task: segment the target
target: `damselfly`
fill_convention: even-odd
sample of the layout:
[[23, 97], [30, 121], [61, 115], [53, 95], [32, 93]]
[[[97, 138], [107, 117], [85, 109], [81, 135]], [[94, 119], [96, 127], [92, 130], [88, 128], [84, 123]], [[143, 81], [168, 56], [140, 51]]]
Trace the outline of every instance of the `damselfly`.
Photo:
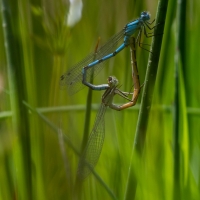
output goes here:
[[[104, 115], [107, 107], [111, 107], [109, 108], [120, 111], [136, 104], [140, 90], [140, 85], [136, 59], [135, 50], [135, 39], [131, 38], [130, 48], [131, 50], [132, 76], [134, 84], [134, 90], [132, 98], [132, 100], [129, 100], [127, 96], [128, 96], [129, 92], [123, 92], [117, 88], [118, 84], [118, 80], [114, 77], [110, 76], [108, 79], [108, 84], [98, 85], [94, 85], [90, 83], [85, 82], [87, 86], [95, 90], [106, 90], [103, 95], [102, 98], [102, 102], [96, 118], [94, 126], [88, 140], [86, 147], [81, 156], [79, 162], [77, 174], [77, 179], [82, 180], [86, 178], [94, 168], [97, 163], [100, 156], [104, 140], [105, 132], [104, 119]], [[120, 106], [113, 103], [113, 99], [115, 94], [117, 94], [128, 100], [130, 101]]]
[[[115, 35], [104, 45], [96, 52], [95, 57], [96, 60], [92, 60], [94, 59], [94, 53], [91, 54], [70, 69], [64, 74], [60, 77], [60, 83], [61, 87], [67, 87], [69, 94], [73, 94], [77, 92], [81, 89], [82, 89], [85, 83], [82, 84], [83, 76], [84, 76], [88, 83], [90, 78], [90, 77], [94, 72], [94, 76], [98, 74], [102, 68], [103, 66], [103, 62], [114, 56], [124, 49], [126, 47], [130, 45], [130, 39], [137, 30], [139, 30], [138, 36], [137, 37], [137, 41], [140, 47], [140, 45], [141, 35], [143, 31], [146, 37], [152, 37], [152, 35], [148, 35], [146, 28], [152, 30], [156, 25], [154, 27], [150, 27], [150, 26], [155, 20], [151, 22], [147, 21], [150, 19], [150, 15], [148, 12], [144, 11], [145, 12], [142, 12], [139, 18], [127, 24], [120, 32]], [[117, 49], [116, 47], [120, 40], [123, 40], [119, 47]], [[86, 75], [86, 70], [87, 72], [87, 78]]]

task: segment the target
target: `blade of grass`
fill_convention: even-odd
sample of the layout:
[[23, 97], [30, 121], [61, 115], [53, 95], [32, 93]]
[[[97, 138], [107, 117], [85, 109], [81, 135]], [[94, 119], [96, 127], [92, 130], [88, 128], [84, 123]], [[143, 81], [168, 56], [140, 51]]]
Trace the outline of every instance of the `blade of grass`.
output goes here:
[[[186, 15], [186, 0], [182, 0], [178, 2], [177, 9], [177, 21], [178, 19], [177, 27], [178, 25], [177, 32], [177, 43], [175, 59], [175, 90], [174, 99], [175, 97], [174, 104], [174, 189], [173, 194], [174, 199], [181, 199], [181, 168], [183, 165], [184, 171], [184, 176], [187, 180], [187, 175], [188, 171], [187, 167], [188, 161], [188, 146], [187, 139], [188, 134], [186, 110], [186, 105], [184, 83], [184, 78], [183, 69], [185, 69], [185, 32], [186, 26], [185, 28], [186, 19], [185, 21]], [[182, 159], [185, 161], [182, 166], [181, 160], [181, 152], [183, 152]], [[181, 147], [181, 137], [183, 138], [184, 142]], [[185, 149], [181, 148], [185, 144]]]
[[[35, 109], [30, 106], [27, 102], [23, 101], [23, 104], [27, 107], [33, 112], [38, 114], [41, 119], [54, 130], [55, 134], [58, 135], [60, 134], [60, 128], [58, 127], [54, 124], [46, 117], [38, 110], [40, 109]], [[92, 172], [96, 179], [97, 179], [104, 189], [105, 189], [112, 199], [116, 199], [116, 198], [112, 191], [106, 184], [102, 179], [95, 171], [95, 170], [90, 171]], [[80, 154], [77, 148], [72, 144], [70, 140], [66, 135], [67, 134], [63, 134], [63, 138], [64, 140], [74, 152], [76, 155], [80, 156]]]
[[[13, 182], [15, 186], [15, 194], [13, 194], [17, 199], [21, 199], [23, 200], [28, 199], [32, 200], [32, 185], [31, 162], [30, 139], [30, 135], [28, 118], [26, 110], [22, 104], [22, 100], [26, 98], [25, 82], [24, 77], [23, 64], [21, 63], [20, 47], [20, 42], [15, 33], [16, 24], [13, 24], [12, 21], [14, 17], [18, 16], [17, 10], [12, 8], [17, 8], [17, 2], [13, 2], [6, 0], [1, 0], [2, 8], [2, 19], [4, 35], [6, 54], [8, 74], [8, 78], [10, 93], [11, 109], [13, 114], [12, 119], [13, 130], [16, 134], [18, 138], [16, 147], [13, 152], [13, 157], [15, 166], [14, 170], [15, 178], [14, 176], [15, 183]], [[10, 172], [11, 174], [14, 172]]]
[[155, 24], [161, 23], [160, 25], [155, 28], [155, 33], [153, 34], [158, 35], [153, 38], [152, 43], [151, 52], [154, 52], [150, 54], [146, 73], [144, 89], [141, 102], [141, 106], [138, 119], [136, 130], [135, 138], [132, 150], [131, 160], [129, 169], [128, 180], [126, 188], [125, 198], [126, 200], [135, 198], [137, 183], [136, 175], [134, 173], [134, 162], [132, 161], [134, 153], [138, 153], [141, 157], [142, 154], [145, 142], [146, 135], [150, 111], [153, 95], [158, 66], [162, 41], [162, 33], [164, 33], [164, 24], [166, 16], [168, 3], [168, 0], [160, 0], [158, 6], [157, 11], [156, 20]]
[[[165, 76], [166, 78], [166, 69], [168, 69], [169, 61], [169, 40], [173, 40], [174, 36], [172, 32], [172, 24], [174, 23], [176, 15], [176, 1], [169, 1], [168, 8], [168, 14], [165, 23], [165, 31], [164, 33], [165, 37], [163, 38], [162, 47], [162, 55], [164, 55], [165, 56], [161, 56], [159, 63], [160, 67], [159, 69], [159, 73], [157, 76], [157, 82], [160, 83], [156, 86], [158, 87], [159, 98], [165, 98], [165, 95], [162, 95], [162, 93], [166, 93], [165, 89], [164, 91], [163, 89], [164, 81], [166, 81]], [[172, 41], [171, 43], [173, 43]]]
[[[19, 23], [19, 27], [21, 43], [22, 48], [21, 49], [21, 54], [23, 55], [22, 60], [24, 68], [23, 67], [24, 73], [24, 78], [26, 85], [25, 85], [27, 96], [27, 101], [32, 105], [36, 106], [38, 98], [35, 80], [37, 80], [35, 63], [34, 60], [34, 45], [33, 40], [30, 40], [31, 34], [33, 30], [33, 22], [31, 12], [31, 6], [29, 1], [19, 0], [18, 3]], [[45, 193], [44, 173], [43, 169], [44, 165], [43, 160], [43, 154], [42, 154], [44, 146], [43, 139], [43, 135], [40, 134], [40, 124], [38, 119], [35, 115], [35, 117], [29, 119], [29, 126], [31, 141], [30, 140], [31, 155], [32, 163], [34, 163], [36, 173], [35, 174], [34, 179], [32, 185], [34, 193], [32, 198], [35, 199], [41, 200], [45, 199], [46, 194]]]
[[[89, 134], [90, 126], [91, 117], [92, 101], [92, 96], [93, 90], [90, 88], [88, 88], [88, 90], [86, 106], [85, 121], [84, 126], [83, 137], [82, 141], [81, 152], [83, 152], [87, 144]], [[74, 193], [75, 197], [73, 198], [77, 199], [80, 199], [82, 194], [82, 184], [83, 182], [78, 179], [78, 175], [76, 178], [75, 185], [75, 191]], [[97, 42], [96, 46], [94, 50], [94, 53], [93, 62], [96, 58], [96, 53], [98, 49], [100, 38], [99, 38]], [[93, 84], [93, 72], [95, 71], [92, 71], [92, 73], [90, 77], [90, 83]]]
[[184, 196], [184, 191], [186, 187], [189, 187], [190, 189], [190, 186], [188, 186], [188, 182], [189, 164], [189, 142], [189, 138], [188, 119], [186, 103], [186, 95], [185, 84], [184, 80], [183, 69], [181, 63], [179, 65], [179, 101], [180, 99], [179, 104], [180, 109], [179, 116], [180, 114], [179, 129], [179, 135], [180, 133], [179, 141], [180, 145], [181, 167], [182, 168], [178, 170], [181, 172], [180, 186]]
[[0, 113], [0, 119], [3, 118], [7, 118], [12, 116], [12, 112], [10, 111], [4, 111]]
[[[83, 137], [81, 151], [83, 151], [87, 143], [88, 139], [90, 124], [91, 113], [92, 105], [92, 92], [93, 90], [89, 88], [87, 97], [86, 108], [85, 121], [84, 128]], [[94, 59], [92, 60], [95, 60], [96, 54], [96, 53], [98, 49], [100, 38], [99, 38], [96, 45], [94, 52]], [[93, 84], [93, 71], [90, 78], [90, 83]]]

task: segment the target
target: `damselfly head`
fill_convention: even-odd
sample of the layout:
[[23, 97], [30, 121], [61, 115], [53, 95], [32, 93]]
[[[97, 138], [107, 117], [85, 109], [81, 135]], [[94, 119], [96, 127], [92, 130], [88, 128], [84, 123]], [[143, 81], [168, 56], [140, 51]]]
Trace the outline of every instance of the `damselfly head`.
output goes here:
[[144, 11], [140, 14], [142, 15], [140, 16], [142, 20], [146, 21], [150, 19], [150, 13], [146, 11]]
[[116, 77], [110, 76], [108, 78], [108, 84], [110, 87], [114, 87], [118, 85], [118, 79]]

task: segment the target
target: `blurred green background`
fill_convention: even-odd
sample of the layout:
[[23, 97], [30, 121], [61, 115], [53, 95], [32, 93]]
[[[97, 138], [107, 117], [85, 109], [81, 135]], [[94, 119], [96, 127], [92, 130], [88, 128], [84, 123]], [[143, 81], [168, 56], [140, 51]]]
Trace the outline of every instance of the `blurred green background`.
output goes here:
[[[140, 16], [141, 11], [148, 10], [151, 14], [151, 19], [155, 19], [157, 7], [159, 2], [155, 0], [145, 0], [141, 1], [133, 0], [103, 0], [99, 1], [87, 0], [83, 1], [82, 19], [72, 27], [68, 27], [63, 23], [66, 19], [70, 3], [66, 0], [1, 0], [1, 14], [8, 10], [8, 15], [1, 16], [0, 47], [0, 173], [0, 200], [11, 200], [18, 199], [22, 200], [33, 199], [41, 200], [80, 199], [125, 199], [134, 138], [142, 92], [136, 106], [121, 112], [108, 109], [105, 116], [105, 140], [100, 159], [95, 169], [99, 178], [91, 174], [83, 183], [77, 194], [74, 194], [74, 188], [77, 166], [82, 143], [88, 88], [84, 89], [72, 96], [68, 95], [66, 91], [59, 89], [59, 78], [63, 73], [90, 53], [94, 51], [98, 38], [101, 38], [100, 45], [104, 44], [110, 37], [122, 29], [126, 23]], [[135, 156], [132, 162], [137, 181], [136, 195], [130, 199], [167, 199], [184, 199], [200, 200], [200, 100], [200, 93], [198, 87], [200, 83], [199, 74], [200, 59], [198, 49], [200, 16], [197, 12], [200, 7], [199, 0], [186, 1], [182, 0], [184, 17], [180, 18], [178, 14], [181, 9], [181, 4], [177, 1], [169, 0], [159, 64], [152, 106], [146, 136], [144, 150], [142, 157]], [[130, 58], [130, 51], [128, 47], [114, 58], [109, 60], [104, 68], [94, 80], [95, 84], [106, 83], [108, 75], [113, 75], [118, 78], [123, 91], [130, 91], [132, 84]], [[149, 53], [137, 46], [137, 58], [140, 77], [140, 82], [144, 83]], [[102, 92], [93, 91], [90, 131], [91, 130], [101, 99]], [[175, 83], [175, 67], [178, 62], [178, 87]], [[178, 89], [178, 113], [176, 108], [174, 92]], [[8, 34], [4, 33], [5, 21], [10, 23]], [[121, 104], [127, 101], [116, 97], [115, 103]], [[143, 38], [145, 43], [151, 44], [151, 39]], [[12, 47], [6, 52], [5, 44]], [[184, 29], [178, 27], [181, 22]], [[182, 45], [177, 48], [180, 40]]]

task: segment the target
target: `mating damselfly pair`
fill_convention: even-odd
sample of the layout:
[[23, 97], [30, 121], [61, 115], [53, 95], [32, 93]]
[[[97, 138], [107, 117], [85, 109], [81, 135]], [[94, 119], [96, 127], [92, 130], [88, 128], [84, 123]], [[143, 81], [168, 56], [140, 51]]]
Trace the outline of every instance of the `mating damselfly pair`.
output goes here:
[[[73, 94], [77, 92], [82, 89], [85, 85], [89, 87], [94, 90], [106, 90], [102, 97], [102, 101], [101, 106], [98, 113], [91, 133], [87, 144], [85, 149], [81, 155], [78, 167], [78, 172], [77, 174], [79, 179], [83, 179], [87, 177], [95, 166], [99, 158], [102, 149], [104, 138], [104, 114], [106, 110], [106, 106], [116, 110], [122, 110], [134, 105], [136, 103], [140, 90], [140, 85], [136, 59], [135, 46], [136, 41], [141, 47], [141, 36], [143, 32], [146, 37], [153, 37], [152, 33], [147, 33], [147, 27], [150, 31], [155, 28], [149, 26], [155, 21], [149, 22], [150, 18], [150, 14], [145, 11], [141, 13], [139, 18], [127, 24], [120, 32], [115, 35], [104, 45], [96, 52], [94, 61], [94, 53], [91, 54], [74, 66], [61, 76], [60, 81], [61, 86], [67, 87], [69, 94]], [[94, 77], [98, 74], [103, 67], [103, 62], [113, 57], [130, 45], [131, 52], [132, 74], [134, 89], [131, 100], [129, 100], [128, 95], [131, 94], [127, 92], [123, 92], [117, 88], [118, 80], [114, 77], [109, 76], [108, 80], [108, 84], [96, 85], [91, 84], [89, 81], [92, 74], [94, 75]], [[113, 98], [115, 94], [117, 94], [130, 101], [120, 106], [113, 104]], [[134, 35], [137, 31], [139, 32], [135, 41]], [[117, 45], [121, 40], [121, 44], [117, 47]]]

